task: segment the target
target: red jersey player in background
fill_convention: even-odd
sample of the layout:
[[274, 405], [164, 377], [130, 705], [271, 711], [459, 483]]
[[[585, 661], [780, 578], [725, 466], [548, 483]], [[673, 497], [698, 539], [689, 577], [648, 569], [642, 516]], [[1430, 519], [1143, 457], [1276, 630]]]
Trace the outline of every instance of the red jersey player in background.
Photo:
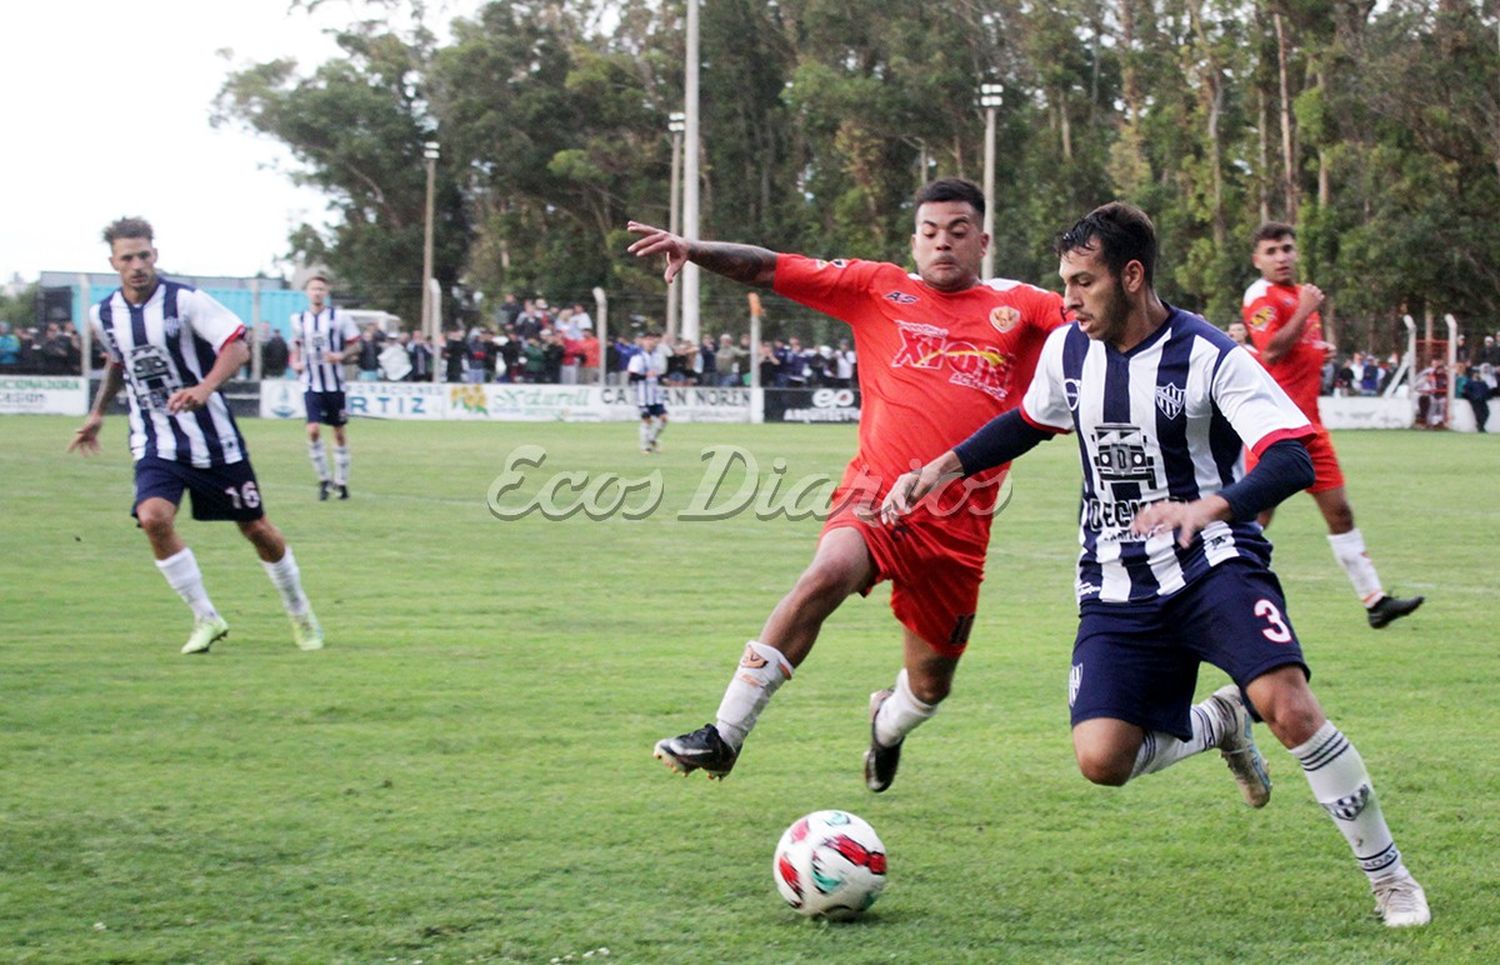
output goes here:
[[849, 323], [855, 339], [862, 399], [858, 449], [837, 489], [812, 562], [766, 620], [759, 638], [748, 642], [713, 721], [699, 730], [657, 742], [653, 754], [680, 774], [702, 769], [711, 778], [722, 778], [734, 767], [744, 740], [775, 691], [807, 657], [825, 620], [852, 593], [867, 594], [878, 581], [892, 581], [892, 610], [903, 627], [904, 665], [892, 687], [871, 694], [871, 745], [865, 756], [865, 780], [871, 791], [884, 791], [894, 779], [905, 735], [933, 715], [946, 695], [972, 628], [996, 495], [1007, 466], [951, 490], [892, 529], [882, 527], [875, 515], [888, 487], [938, 445], [954, 445], [993, 417], [1015, 406], [1028, 383], [1047, 333], [1065, 322], [1060, 295], [1010, 280], [981, 283], [979, 269], [990, 239], [982, 230], [985, 196], [974, 183], [944, 178], [926, 185], [915, 197], [914, 274], [894, 264], [851, 260], [822, 261], [745, 245], [691, 241], [657, 228], [631, 221], [629, 231], [642, 236], [628, 249], [638, 256], [666, 255], [668, 283], [688, 261], [744, 283], [764, 287]]
[[[1379, 629], [1417, 609], [1425, 598], [1398, 599], [1385, 593], [1354, 519], [1330, 436], [1321, 423], [1318, 402], [1323, 362], [1332, 347], [1324, 340], [1318, 310], [1325, 296], [1314, 284], [1296, 284], [1297, 248], [1293, 226], [1269, 221], [1254, 233], [1252, 261], [1263, 276], [1244, 293], [1242, 313], [1261, 362], [1311, 422], [1317, 434], [1305, 441], [1314, 463], [1316, 481], [1308, 489], [1326, 520], [1331, 548], [1365, 606], [1370, 627]], [[1268, 510], [1260, 516], [1261, 526], [1268, 526], [1274, 511]], [[1253, 455], [1246, 456], [1253, 466]]]

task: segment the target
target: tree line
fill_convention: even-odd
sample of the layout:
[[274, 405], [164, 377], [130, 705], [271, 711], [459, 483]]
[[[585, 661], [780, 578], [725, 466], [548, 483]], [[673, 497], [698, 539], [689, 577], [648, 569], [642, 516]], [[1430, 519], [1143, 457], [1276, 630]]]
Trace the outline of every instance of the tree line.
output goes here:
[[[933, 176], [983, 177], [984, 119], [976, 98], [980, 82], [1003, 83], [994, 198], [997, 273], [1049, 285], [1055, 276], [1050, 239], [1089, 208], [1118, 197], [1140, 204], [1157, 222], [1164, 254], [1158, 285], [1168, 299], [1223, 323], [1235, 317], [1251, 270], [1248, 236], [1265, 219], [1298, 224], [1305, 277], [1331, 293], [1324, 323], [1345, 350], [1390, 345], [1403, 315], [1454, 313], [1470, 331], [1495, 328], [1500, 273], [1500, 3], [1468, 0], [948, 0], [926, 4], [878, 0], [714, 0], [701, 6], [701, 236], [815, 254], [906, 261], [913, 190]], [[677, 0], [513, 0], [453, 21], [445, 42], [425, 27], [392, 29], [374, 6], [338, 35], [339, 57], [307, 67], [282, 59], [233, 70], [214, 104], [214, 122], [241, 124], [282, 141], [302, 164], [295, 177], [326, 192], [334, 216], [326, 231], [305, 224], [290, 235], [287, 257], [329, 265], [345, 283], [409, 319], [417, 318], [425, 197], [424, 141], [438, 140], [434, 263], [452, 315], [512, 291], [575, 299], [597, 286], [661, 319], [659, 269], [625, 255], [627, 218], [667, 223], [672, 147], [667, 115], [682, 108], [685, 5]], [[705, 278], [705, 328], [716, 313], [744, 314], [738, 287]]]

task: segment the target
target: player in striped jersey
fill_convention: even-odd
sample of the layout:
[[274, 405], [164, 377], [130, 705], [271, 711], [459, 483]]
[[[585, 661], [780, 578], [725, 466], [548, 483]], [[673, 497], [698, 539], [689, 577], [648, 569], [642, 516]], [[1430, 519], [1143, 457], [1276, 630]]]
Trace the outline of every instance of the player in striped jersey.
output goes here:
[[[896, 522], [948, 479], [1004, 463], [1061, 432], [1076, 432], [1084, 475], [1077, 590], [1080, 618], [1069, 681], [1074, 748], [1080, 770], [1091, 782], [1117, 786], [1215, 747], [1222, 752], [1248, 803], [1259, 808], [1269, 800], [1270, 782], [1250, 726], [1256, 713], [1299, 761], [1317, 799], [1347, 840], [1372, 886], [1379, 915], [1392, 927], [1426, 924], [1431, 919], [1425, 895], [1402, 862], [1358, 751], [1324, 714], [1308, 683], [1309, 674], [1256, 515], [1310, 484], [1314, 467], [1301, 440], [1312, 437], [1312, 425], [1261, 366], [1204, 319], [1161, 302], [1152, 285], [1156, 248], [1154, 229], [1144, 212], [1117, 202], [1093, 211], [1058, 240], [1066, 305], [1078, 322], [1051, 334], [1021, 405], [894, 485], [881, 508], [886, 522]], [[1201, 662], [1222, 668], [1234, 681], [1194, 707], [1192, 697]], [[1242, 470], [1242, 442], [1261, 456], [1253, 472]]]
[[650, 454], [660, 451], [658, 440], [668, 421], [665, 393], [659, 382], [666, 370], [666, 354], [660, 347], [660, 333], [648, 330], [642, 337], [642, 350], [631, 356], [627, 368], [628, 379], [635, 392], [635, 396], [640, 415], [639, 443], [642, 453]]
[[129, 388], [130, 434], [136, 493], [132, 512], [150, 542], [160, 572], [194, 613], [195, 624], [182, 653], [204, 653], [230, 629], [210, 600], [193, 553], [177, 534], [174, 521], [185, 489], [191, 493], [194, 519], [233, 520], [255, 548], [292, 621], [296, 644], [306, 651], [323, 647], [323, 633], [303, 591], [296, 561], [282, 534], [267, 517], [245, 444], [219, 387], [249, 360], [242, 322], [206, 293], [156, 275], [152, 228], [143, 218], [122, 218], [104, 229], [112, 266], [120, 273], [122, 286], [91, 309], [91, 322], [108, 348], [109, 365], [91, 411], [69, 446], [86, 454], [99, 451], [98, 436], [108, 407], [121, 388]]
[[[319, 479], [319, 499], [327, 500], [331, 487], [337, 488], [340, 499], [349, 499], [348, 480], [350, 457], [346, 436], [347, 414], [342, 367], [356, 349], [360, 336], [357, 325], [346, 316], [340, 316], [328, 299], [330, 288], [326, 275], [314, 274], [306, 281], [305, 292], [309, 301], [309, 310], [292, 314], [290, 321], [292, 335], [290, 365], [298, 372], [304, 389], [309, 455]], [[320, 438], [320, 423], [332, 426], [334, 434], [334, 473], [330, 476], [327, 457]]]

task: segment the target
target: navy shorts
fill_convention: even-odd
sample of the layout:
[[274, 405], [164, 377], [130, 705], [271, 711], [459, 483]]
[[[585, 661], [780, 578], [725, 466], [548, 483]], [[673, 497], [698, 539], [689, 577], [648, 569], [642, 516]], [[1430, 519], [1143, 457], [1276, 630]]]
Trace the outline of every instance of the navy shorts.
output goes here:
[[304, 392], [307, 423], [320, 423], [336, 427], [346, 425], [348, 421], [346, 406], [346, 396], [344, 391], [329, 391], [321, 392], [308, 390]]
[[639, 406], [640, 417], [643, 419], [650, 417], [665, 417], [667, 414], [665, 405], [661, 403], [645, 406]]
[[1069, 681], [1069, 701], [1072, 725], [1094, 718], [1114, 718], [1186, 739], [1191, 737], [1190, 711], [1200, 663], [1207, 662], [1225, 671], [1241, 689], [1263, 674], [1282, 665], [1297, 665], [1311, 677], [1289, 618], [1278, 578], [1267, 568], [1250, 560], [1230, 560], [1212, 568], [1206, 575], [1167, 599], [1131, 604], [1114, 604], [1090, 601], [1082, 606]]
[[192, 494], [192, 518], [205, 521], [222, 520], [245, 522], [262, 519], [264, 511], [254, 471], [248, 460], [215, 467], [203, 468], [149, 456], [135, 462], [135, 502], [132, 508], [132, 516], [136, 516], [136, 508], [143, 500], [154, 497], [166, 499], [179, 506], [185, 489]]

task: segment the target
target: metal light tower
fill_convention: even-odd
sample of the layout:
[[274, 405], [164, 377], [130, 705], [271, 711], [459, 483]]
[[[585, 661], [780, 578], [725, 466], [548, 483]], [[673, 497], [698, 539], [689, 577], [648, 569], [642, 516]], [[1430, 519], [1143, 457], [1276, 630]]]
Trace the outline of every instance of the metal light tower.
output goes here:
[[[433, 232], [435, 177], [435, 166], [440, 154], [438, 141], [428, 141], [423, 144], [426, 172], [426, 181], [422, 291], [422, 310], [421, 329], [428, 333], [436, 352], [440, 334], [432, 330], [433, 308], [429, 291], [433, 270]], [[434, 357], [434, 372], [439, 368]]]
[[985, 208], [983, 230], [991, 239], [982, 260], [982, 274], [985, 279], [994, 277], [994, 215], [995, 203], [994, 192], [996, 120], [996, 110], [1002, 104], [1003, 85], [996, 83], [982, 83], [980, 87], [980, 104], [985, 110], [986, 127], [985, 134], [984, 179]]
[[[681, 112], [671, 112], [668, 127], [672, 137], [672, 154], [670, 212], [669, 230], [674, 234], [681, 234], [681, 176], [683, 133], [685, 129], [685, 114]], [[678, 308], [680, 285], [669, 285], [667, 291], [666, 334], [669, 340], [675, 340], [677, 334]]]
[[[699, 0], [688, 0], [686, 20], [685, 119], [684, 223], [682, 234], [689, 243], [698, 240], [700, 228], [699, 216], [700, 178], [699, 168], [700, 150], [699, 115]], [[699, 341], [700, 277], [698, 265], [688, 262], [682, 273], [683, 287], [682, 336], [695, 342]]]

